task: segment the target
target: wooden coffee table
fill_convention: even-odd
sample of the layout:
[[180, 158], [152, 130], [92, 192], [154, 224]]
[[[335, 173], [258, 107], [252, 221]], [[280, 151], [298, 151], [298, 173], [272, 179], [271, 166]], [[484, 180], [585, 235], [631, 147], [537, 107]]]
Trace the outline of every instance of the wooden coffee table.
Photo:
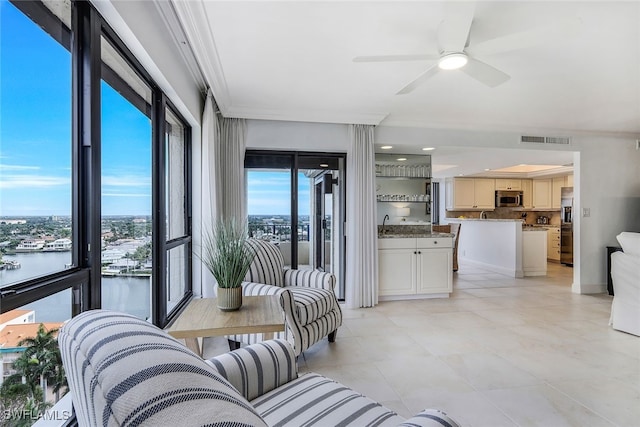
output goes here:
[[284, 321], [284, 314], [280, 305], [278, 296], [243, 296], [243, 302], [241, 308], [236, 311], [223, 311], [218, 308], [216, 298], [202, 298], [192, 300], [183, 311], [168, 328], [167, 332], [175, 338], [184, 339], [187, 347], [202, 357], [202, 346], [198, 338], [217, 336], [253, 333], [263, 333], [265, 339], [273, 338], [273, 333], [285, 330]]

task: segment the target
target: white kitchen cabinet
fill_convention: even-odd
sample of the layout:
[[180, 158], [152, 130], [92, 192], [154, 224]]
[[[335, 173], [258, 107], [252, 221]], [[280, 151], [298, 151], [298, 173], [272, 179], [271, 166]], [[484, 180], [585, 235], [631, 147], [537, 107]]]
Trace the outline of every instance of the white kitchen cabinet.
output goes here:
[[403, 295], [416, 293], [416, 262], [415, 247], [411, 248], [404, 248], [379, 250], [379, 295]]
[[548, 210], [552, 209], [552, 179], [534, 179], [532, 182], [532, 209], [543, 210]]
[[521, 179], [521, 186], [523, 194], [523, 209], [531, 209], [533, 205], [532, 190], [532, 179]]
[[524, 276], [545, 276], [547, 272], [548, 232], [545, 228], [537, 228], [535, 229], [523, 231], [522, 236], [523, 251], [522, 255], [523, 263], [523, 270]]
[[495, 190], [505, 190], [522, 191], [522, 179], [495, 179]]
[[552, 209], [560, 209], [561, 205], [561, 188], [566, 186], [566, 176], [558, 177], [553, 178], [552, 183]]
[[388, 238], [378, 239], [379, 255], [378, 267], [379, 271], [379, 295], [388, 299], [395, 299], [416, 298], [434, 296], [447, 296], [452, 290], [452, 248], [453, 238]]
[[569, 175], [565, 177], [567, 178], [566, 179], [565, 186], [569, 187], [573, 187], [574, 185], [574, 175]]
[[560, 227], [552, 227], [548, 229], [547, 238], [547, 259], [555, 261], [560, 261]]
[[495, 180], [486, 178], [448, 178], [445, 183], [445, 188], [446, 210], [495, 210]]

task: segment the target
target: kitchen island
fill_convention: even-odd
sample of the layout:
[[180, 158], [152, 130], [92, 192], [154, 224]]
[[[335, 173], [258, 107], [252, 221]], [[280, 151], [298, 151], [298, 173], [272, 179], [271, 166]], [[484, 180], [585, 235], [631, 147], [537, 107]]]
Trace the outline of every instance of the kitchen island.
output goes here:
[[380, 300], [416, 299], [421, 298], [448, 298], [452, 290], [453, 234], [447, 233], [415, 232], [404, 232], [397, 230], [393, 232], [378, 235], [378, 264], [379, 292]]
[[537, 276], [546, 275], [546, 228], [523, 227], [523, 221], [519, 219], [483, 219], [449, 218], [449, 223], [458, 222], [464, 224], [459, 240], [458, 255], [462, 261], [478, 265], [488, 270], [514, 277]]

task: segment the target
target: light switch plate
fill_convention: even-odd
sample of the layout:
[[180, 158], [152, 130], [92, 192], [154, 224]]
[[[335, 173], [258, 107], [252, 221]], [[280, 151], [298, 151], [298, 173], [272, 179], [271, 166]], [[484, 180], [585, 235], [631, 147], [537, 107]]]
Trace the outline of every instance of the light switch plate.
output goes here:
[[583, 208], [582, 211], [582, 216], [585, 217], [590, 217], [590, 208]]

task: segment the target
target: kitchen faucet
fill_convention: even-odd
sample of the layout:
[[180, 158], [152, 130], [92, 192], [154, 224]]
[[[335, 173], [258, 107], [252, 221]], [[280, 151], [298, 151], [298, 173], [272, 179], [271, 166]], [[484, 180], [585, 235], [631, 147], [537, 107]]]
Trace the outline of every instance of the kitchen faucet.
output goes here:
[[385, 215], [383, 219], [382, 230], [382, 235], [384, 235], [386, 234], [385, 225], [386, 220], [390, 220], [390, 218], [388, 214], [386, 215]]
[[487, 219], [487, 213], [485, 211], [481, 211], [480, 216], [481, 219]]

